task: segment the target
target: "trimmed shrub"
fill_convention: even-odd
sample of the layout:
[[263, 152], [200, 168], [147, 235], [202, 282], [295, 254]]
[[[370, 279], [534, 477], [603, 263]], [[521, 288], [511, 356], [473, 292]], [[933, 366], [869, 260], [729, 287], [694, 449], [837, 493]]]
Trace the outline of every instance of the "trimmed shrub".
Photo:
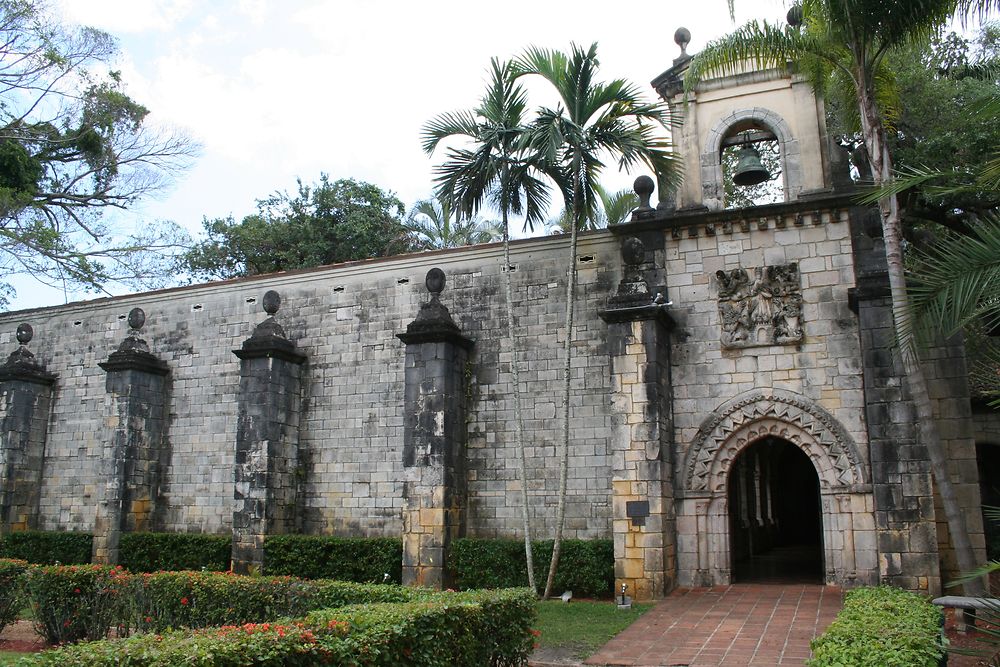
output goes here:
[[942, 611], [920, 595], [891, 587], [858, 588], [846, 594], [844, 608], [825, 632], [810, 643], [814, 656], [806, 663], [808, 667], [835, 667], [849, 665], [853, 667], [937, 667], [944, 652], [942, 634]]
[[133, 615], [130, 609], [136, 599], [133, 577], [119, 568], [95, 565], [73, 565], [69, 566], [41, 566], [28, 568], [23, 575], [25, 597], [32, 611], [36, 631], [51, 644], [103, 639], [116, 627], [121, 633], [129, 631], [127, 620]]
[[19, 531], [6, 534], [0, 540], [0, 557], [25, 560], [30, 563], [48, 565], [56, 564], [69, 565], [87, 564], [91, 561], [92, 543], [92, 535], [88, 533], [57, 531]]
[[505, 667], [525, 664], [533, 639], [528, 630], [534, 617], [534, 594], [529, 590], [444, 594], [425, 594], [426, 601], [397, 604], [375, 604], [314, 612], [301, 621], [249, 624], [196, 631], [140, 635], [127, 639], [80, 644], [23, 658], [20, 665], [58, 665], [68, 667], [134, 665], [180, 666], [197, 665], [226, 667], [248, 665], [338, 665], [438, 667]]
[[28, 565], [27, 561], [10, 559], [0, 559], [0, 633], [10, 623], [14, 622], [17, 618], [22, 606], [21, 587], [21, 578]]
[[385, 574], [389, 575], [388, 582], [401, 582], [402, 540], [394, 538], [353, 538], [299, 535], [279, 535], [266, 538], [264, 546], [266, 575], [287, 575], [311, 579], [331, 579], [364, 583], [385, 583]]
[[[523, 542], [515, 540], [465, 538], [452, 541], [447, 565], [458, 589], [509, 588], [528, 585]], [[583, 597], [613, 597], [614, 575], [613, 541], [609, 540], [564, 540], [553, 588], [557, 592], [572, 590], [575, 595]], [[553, 546], [552, 540], [533, 542], [533, 547], [536, 582], [541, 586], [546, 579]]]
[[192, 533], [122, 533], [119, 546], [120, 555], [119, 562], [124, 568], [133, 573], [165, 571], [199, 570], [224, 571], [229, 570], [232, 538], [230, 535], [211, 535]]
[[317, 588], [314, 583], [288, 577], [251, 577], [211, 572], [160, 572], [162, 573], [134, 575], [138, 583], [139, 597], [135, 625], [139, 630], [157, 632], [179, 628], [198, 628], [274, 621], [282, 617], [301, 616], [316, 608]]

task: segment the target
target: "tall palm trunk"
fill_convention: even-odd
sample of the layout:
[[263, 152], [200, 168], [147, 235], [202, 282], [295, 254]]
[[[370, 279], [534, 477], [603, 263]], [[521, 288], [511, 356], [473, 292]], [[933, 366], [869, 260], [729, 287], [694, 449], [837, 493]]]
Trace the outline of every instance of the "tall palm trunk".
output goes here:
[[[962, 509], [949, 476], [947, 458], [936, 422], [925, 376], [917, 354], [917, 345], [908, 307], [902, 248], [902, 229], [897, 197], [893, 195], [882, 198], [879, 202], [887, 263], [894, 323], [906, 380], [917, 414], [917, 427], [920, 441], [926, 448], [937, 490], [941, 498], [959, 568], [962, 572], [972, 572], [977, 565]], [[879, 187], [892, 179], [892, 161], [884, 128], [875, 103], [871, 82], [867, 78], [864, 71], [860, 71], [856, 81], [863, 135], [869, 155], [874, 184]], [[963, 585], [966, 594], [976, 596], [985, 594], [982, 579], [973, 579]]]
[[580, 192], [581, 182], [580, 175], [581, 159], [578, 153], [573, 159], [573, 218], [571, 229], [569, 264], [566, 291], [565, 330], [563, 380], [563, 404], [564, 408], [561, 437], [562, 443], [556, 525], [552, 554], [544, 592], [542, 600], [546, 600], [550, 597], [561, 551], [561, 542], [565, 519], [565, 510], [568, 480], [571, 366], [575, 303], [575, 292], [577, 276], [576, 257], [579, 224], [581, 220], [580, 211]]
[[[522, 515], [528, 586], [537, 594], [534, 572], [533, 553], [531, 539], [529, 515], [528, 483], [525, 446], [524, 440], [521, 396], [513, 311], [514, 307], [511, 270], [508, 206], [502, 205], [502, 213], [506, 309], [507, 337], [511, 353], [511, 373], [513, 388], [515, 427], [515, 445], [518, 451], [521, 482]], [[504, 179], [506, 183], [508, 166], [504, 164]]]

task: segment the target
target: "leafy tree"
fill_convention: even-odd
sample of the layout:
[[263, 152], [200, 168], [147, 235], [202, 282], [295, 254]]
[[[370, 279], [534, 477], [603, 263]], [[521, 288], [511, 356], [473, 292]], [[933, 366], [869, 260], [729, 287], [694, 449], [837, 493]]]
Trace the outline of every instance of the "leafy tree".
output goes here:
[[[932, 187], [918, 187], [903, 193], [901, 204], [908, 226], [908, 238], [916, 238], [915, 229], [932, 222], [960, 233], [969, 233], [976, 218], [1000, 205], [1000, 190], [975, 186], [975, 174], [996, 155], [996, 147], [1000, 145], [1000, 129], [995, 114], [982, 113], [979, 109], [1000, 94], [1000, 27], [987, 25], [973, 42], [953, 33], [935, 37], [928, 43], [911, 45], [889, 55], [898, 95], [907, 102], [899, 106], [887, 133], [896, 169], [903, 177], [948, 173], [948, 180], [935, 179]], [[839, 113], [843, 102], [834, 102], [831, 130], [847, 135], [855, 147], [861, 143], [860, 135], [850, 124], [851, 114]], [[863, 151], [854, 152], [861, 159]], [[953, 187], [964, 182], [967, 187]]]
[[[538, 174], [546, 169], [536, 156], [524, 150], [522, 143], [527, 129], [525, 92], [514, 80], [512, 64], [492, 59], [488, 88], [477, 109], [443, 114], [425, 125], [423, 136], [423, 149], [431, 155], [442, 141], [455, 137], [465, 139], [469, 146], [448, 148], [446, 161], [436, 168], [436, 180], [439, 199], [450, 204], [463, 215], [473, 217], [487, 202], [499, 209], [502, 217], [502, 235], [505, 267], [510, 267], [509, 215], [524, 215], [526, 229], [542, 220], [549, 203], [548, 187]], [[517, 349], [513, 313], [513, 293], [511, 271], [505, 271], [506, 320], [506, 336], [510, 350], [515, 424], [515, 446], [518, 452], [521, 482], [522, 515], [528, 584], [536, 592], [529, 514], [528, 484]]]
[[14, 293], [7, 280], [21, 273], [46, 284], [101, 291], [107, 283], [119, 281], [134, 287], [155, 285], [169, 273], [168, 254], [187, 238], [177, 227], [167, 223], [148, 225], [141, 231], [126, 236], [117, 232], [104, 217], [108, 211], [124, 209], [169, 183], [170, 177], [184, 167], [196, 151], [194, 144], [183, 136], [158, 133], [145, 123], [149, 110], [126, 95], [118, 72], [100, 72], [115, 55], [116, 44], [108, 34], [89, 28], [67, 28], [46, 14], [36, 0], [0, 0], [0, 306]]
[[405, 225], [408, 231], [416, 236], [418, 244], [430, 249], [451, 248], [492, 242], [502, 235], [496, 224], [473, 217], [464, 219], [456, 215], [447, 200], [427, 199], [416, 203], [407, 218]]
[[279, 192], [257, 202], [257, 212], [237, 223], [232, 217], [204, 220], [203, 224], [207, 237], [181, 256], [179, 269], [194, 278], [203, 280], [224, 279], [398, 254], [414, 250], [416, 246], [403, 221], [404, 206], [396, 196], [372, 184], [345, 178], [331, 182], [326, 174], [321, 174], [319, 183], [307, 187], [299, 179], [297, 195]]
[[[614, 193], [608, 193], [602, 186], [597, 185], [597, 193], [600, 203], [600, 208], [596, 210], [593, 217], [587, 217], [584, 229], [589, 230], [601, 229], [627, 222], [632, 211], [639, 206], [639, 198], [632, 190], [624, 189]], [[551, 234], [569, 233], [573, 217], [564, 207], [557, 218], [550, 220], [546, 225], [546, 230]]]
[[564, 522], [568, 472], [571, 366], [577, 273], [576, 262], [578, 230], [595, 214], [598, 198], [598, 179], [607, 155], [617, 156], [620, 168], [630, 168], [643, 163], [665, 182], [675, 181], [678, 172], [677, 161], [666, 140], [656, 136], [655, 127], [667, 125], [668, 111], [660, 103], [644, 103], [637, 87], [619, 78], [607, 84], [595, 82], [598, 65], [596, 42], [586, 50], [574, 44], [569, 53], [531, 47], [514, 62], [518, 76], [538, 75], [553, 87], [559, 98], [556, 108], [541, 107], [525, 138], [525, 145], [549, 164], [558, 166], [566, 208], [571, 210], [575, 224], [571, 225], [567, 273], [563, 379], [562, 449], [556, 527], [552, 556], [543, 599], [549, 597], [559, 559]]
[[[803, 0], [801, 5], [802, 25], [797, 28], [753, 21], [729, 35], [709, 44], [692, 62], [686, 78], [686, 87], [693, 88], [704, 74], [713, 71], [731, 72], [747, 61], [762, 67], [782, 66], [794, 61], [828, 97], [835, 95], [855, 103], [872, 182], [878, 187], [893, 180], [893, 163], [887, 127], [898, 102], [887, 55], [910, 44], [927, 42], [958, 9], [978, 8], [982, 12], [1000, 5], [996, 0]], [[962, 510], [948, 474], [946, 453], [939, 434], [910, 319], [902, 247], [902, 226], [898, 199], [893, 193], [879, 199], [895, 328], [910, 395], [916, 409], [918, 434], [927, 450], [961, 571], [971, 571], [977, 565]], [[982, 593], [982, 582], [966, 582], [966, 591], [971, 594]]]

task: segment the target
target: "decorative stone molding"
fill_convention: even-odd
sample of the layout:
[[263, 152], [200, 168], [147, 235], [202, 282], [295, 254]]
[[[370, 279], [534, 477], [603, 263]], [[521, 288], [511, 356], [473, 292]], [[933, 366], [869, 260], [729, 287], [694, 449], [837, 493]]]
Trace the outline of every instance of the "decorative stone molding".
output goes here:
[[752, 279], [746, 269], [740, 268], [726, 271], [720, 270], [716, 272], [718, 284], [718, 305], [722, 330], [721, 339], [724, 348], [738, 348], [799, 343], [803, 337], [801, 323], [802, 299], [798, 267], [796, 263], [773, 266], [755, 267]]
[[733, 461], [748, 445], [770, 436], [779, 437], [797, 445], [809, 456], [817, 470], [822, 491], [846, 488], [857, 488], [866, 483], [866, 474], [856, 445], [848, 434], [828, 412], [806, 398], [776, 389], [754, 391], [724, 404], [704, 421], [689, 448], [684, 471], [683, 489], [695, 492], [725, 493], [729, 469]]

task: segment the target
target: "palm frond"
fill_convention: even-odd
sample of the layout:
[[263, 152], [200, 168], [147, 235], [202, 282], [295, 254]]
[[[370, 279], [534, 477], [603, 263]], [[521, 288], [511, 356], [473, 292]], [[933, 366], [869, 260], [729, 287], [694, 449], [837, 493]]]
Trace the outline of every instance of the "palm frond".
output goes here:
[[423, 150], [429, 154], [433, 153], [441, 141], [449, 137], [456, 136], [473, 137], [477, 134], [478, 128], [475, 117], [470, 111], [457, 111], [442, 114], [429, 121], [421, 131], [421, 145]]
[[911, 273], [910, 288], [911, 305], [918, 332], [925, 341], [941, 335], [946, 337], [971, 324], [985, 320], [988, 325], [1000, 322], [1000, 217], [991, 215], [968, 236], [954, 236], [946, 238], [931, 251], [918, 253]]

